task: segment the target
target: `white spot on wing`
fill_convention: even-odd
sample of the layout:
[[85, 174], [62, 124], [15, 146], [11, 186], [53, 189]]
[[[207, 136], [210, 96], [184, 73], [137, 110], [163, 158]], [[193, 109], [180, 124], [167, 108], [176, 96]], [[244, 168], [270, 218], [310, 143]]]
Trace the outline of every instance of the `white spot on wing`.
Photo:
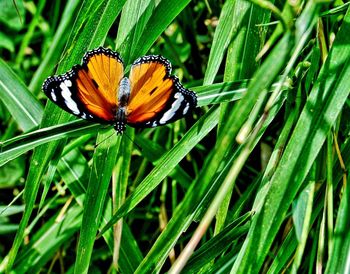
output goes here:
[[71, 110], [73, 114], [78, 115], [79, 115], [80, 112], [76, 103], [72, 98], [71, 96], [72, 94], [69, 88], [70, 87], [72, 87], [72, 83], [70, 80], [66, 80], [60, 84], [60, 88], [62, 89], [62, 97], [64, 98], [66, 106]]
[[52, 100], [56, 102], [57, 98], [55, 94], [54, 89], [52, 89], [51, 94], [51, 96]]
[[186, 115], [188, 111], [190, 106], [189, 103], [186, 103], [186, 106], [183, 111], [183, 115]]
[[172, 104], [170, 109], [164, 113], [162, 117], [159, 121], [159, 124], [163, 124], [167, 123], [170, 119], [172, 119], [180, 107], [183, 100], [184, 100], [184, 96], [180, 93], [179, 92], [174, 95], [174, 98], [176, 98], [176, 99]]

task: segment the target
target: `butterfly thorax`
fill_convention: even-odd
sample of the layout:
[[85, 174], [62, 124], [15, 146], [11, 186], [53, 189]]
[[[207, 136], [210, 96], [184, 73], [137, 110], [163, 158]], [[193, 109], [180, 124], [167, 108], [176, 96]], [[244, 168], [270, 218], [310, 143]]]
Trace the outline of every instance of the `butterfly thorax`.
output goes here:
[[124, 77], [120, 82], [117, 94], [118, 98], [117, 99], [118, 104], [117, 105], [116, 114], [115, 118], [116, 122], [114, 127], [118, 133], [122, 133], [125, 129], [126, 122], [126, 117], [127, 105], [129, 100], [130, 94], [130, 80], [126, 77]]

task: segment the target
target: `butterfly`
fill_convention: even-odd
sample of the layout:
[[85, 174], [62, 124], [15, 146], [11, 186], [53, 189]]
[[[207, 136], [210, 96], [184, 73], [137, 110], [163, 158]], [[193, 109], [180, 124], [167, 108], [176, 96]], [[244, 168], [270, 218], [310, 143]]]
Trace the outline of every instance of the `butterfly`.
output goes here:
[[76, 65], [65, 74], [48, 77], [43, 84], [43, 90], [47, 97], [57, 105], [66, 111], [81, 118], [95, 122], [112, 124], [119, 135], [123, 133], [127, 125], [137, 128], [155, 127], [173, 122], [183, 117], [195, 108], [197, 104], [197, 98], [195, 92], [185, 88], [176, 76], [171, 75], [171, 63], [165, 58], [159, 55], [149, 55], [138, 58], [131, 66], [129, 77], [125, 77], [123, 60], [118, 53], [107, 48], [100, 47], [86, 53], [83, 58], [82, 65]]

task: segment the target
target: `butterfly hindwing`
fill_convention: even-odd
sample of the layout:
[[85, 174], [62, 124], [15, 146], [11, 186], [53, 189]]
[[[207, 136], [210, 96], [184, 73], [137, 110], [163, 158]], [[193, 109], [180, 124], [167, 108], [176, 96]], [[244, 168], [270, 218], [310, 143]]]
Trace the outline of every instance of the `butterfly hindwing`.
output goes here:
[[76, 83], [77, 73], [76, 71], [80, 69], [76, 66], [66, 73], [62, 75], [56, 76], [52, 76], [46, 79], [43, 85], [43, 89], [47, 97], [61, 108], [70, 113], [84, 119], [89, 119], [94, 120], [98, 118], [93, 116], [92, 116], [81, 102], [77, 96], [77, 87]]
[[114, 121], [117, 102], [116, 89], [117, 91], [119, 83], [124, 74], [123, 63], [118, 53], [111, 50], [100, 47], [85, 54], [83, 58], [83, 66], [77, 65], [71, 70], [65, 74], [48, 78], [43, 85], [43, 89], [47, 96], [55, 103], [67, 111], [75, 115], [85, 119], [89, 119], [102, 122], [110, 122]]
[[131, 83], [131, 92], [127, 114], [127, 123], [132, 126], [137, 127], [153, 127], [166, 124], [172, 122], [181, 118], [187, 114], [189, 110], [195, 107], [197, 101], [195, 93], [183, 87], [176, 76], [171, 76], [171, 65], [169, 61], [161, 56], [151, 55], [144, 56], [136, 60], [132, 65], [129, 78]]

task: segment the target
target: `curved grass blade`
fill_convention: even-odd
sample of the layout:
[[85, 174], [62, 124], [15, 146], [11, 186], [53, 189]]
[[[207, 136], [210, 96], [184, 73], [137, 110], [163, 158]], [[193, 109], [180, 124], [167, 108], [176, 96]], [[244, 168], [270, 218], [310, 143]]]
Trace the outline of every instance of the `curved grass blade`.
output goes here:
[[37, 130], [36, 131], [24, 134], [1, 143], [0, 144], [0, 166], [30, 150], [35, 148], [40, 145], [50, 142], [63, 139], [69, 137], [74, 136], [78, 136], [85, 133], [90, 133], [101, 128], [101, 125], [93, 123], [88, 122], [83, 120], [77, 120], [59, 125], [45, 128]]
[[[349, 207], [350, 203], [350, 191], [349, 182], [345, 186], [341, 200], [339, 210], [337, 215], [336, 224], [334, 232], [334, 242], [333, 247], [330, 254], [331, 254], [330, 259], [326, 267], [325, 273], [329, 274], [334, 273], [348, 273], [350, 269], [349, 268], [349, 261], [350, 239], [349, 228], [350, 230], [349, 221], [350, 211]], [[349, 162], [347, 162], [348, 166], [349, 168]]]
[[162, 0], [156, 7], [152, 15], [148, 21], [146, 25], [142, 34], [137, 41], [133, 42], [137, 43], [134, 51], [131, 55], [130, 60], [134, 60], [140, 56], [145, 55], [152, 45], [180, 12], [190, 3], [190, 0], [177, 0], [175, 5], [173, 1]]
[[155, 5], [154, 1], [150, 0], [139, 0], [135, 1], [130, 1], [126, 2], [122, 12], [120, 22], [118, 28], [118, 33], [116, 41], [116, 48], [123, 58], [126, 65], [134, 61], [130, 59], [130, 56], [134, 56], [133, 53], [136, 47], [138, 40], [142, 34], [146, 24], [151, 16], [153, 12]]
[[[258, 69], [259, 63], [256, 59], [258, 53], [264, 42], [267, 29], [261, 25], [267, 23], [270, 18], [270, 13], [247, 1], [243, 0], [236, 0], [233, 9], [232, 23], [234, 31], [234, 33], [227, 50], [227, 54], [225, 66], [224, 77], [224, 81], [233, 81], [242, 79], [251, 78], [256, 70]], [[216, 215], [215, 234], [219, 232], [225, 224], [227, 213], [231, 199], [232, 193], [234, 187], [232, 185], [231, 190], [227, 192], [225, 197], [221, 203]], [[225, 103], [221, 105], [221, 114], [218, 127], [219, 133], [231, 114], [231, 110], [234, 106], [234, 102], [229, 103]], [[255, 115], [250, 115], [249, 121], [250, 119], [253, 125], [257, 118]], [[271, 87], [274, 89], [275, 85]]]
[[215, 77], [223, 60], [224, 55], [235, 32], [236, 25], [231, 22], [235, 22], [233, 19], [234, 17], [236, 1], [234, 0], [229, 0], [225, 2], [221, 12], [218, 25], [216, 30], [214, 34], [213, 43], [210, 53], [207, 67], [204, 78], [204, 85], [213, 83]]
[[72, 28], [73, 22], [77, 15], [77, 7], [81, 5], [81, 0], [77, 1], [73, 0], [68, 1], [62, 14], [60, 23], [56, 31], [49, 49], [41, 63], [39, 67], [35, 72], [32, 78], [28, 88], [36, 94], [41, 90], [41, 86], [44, 81], [53, 71], [54, 67], [57, 63], [59, 61], [60, 55], [68, 38], [69, 30]]
[[23, 131], [27, 131], [39, 125], [42, 117], [43, 111], [43, 107], [35, 97], [29, 92], [27, 88], [22, 81], [11, 69], [5, 62], [3, 59], [0, 59], [0, 97], [3, 102]]
[[227, 243], [231, 243], [234, 244], [234, 241], [237, 241], [240, 237], [248, 232], [250, 224], [249, 220], [252, 216], [251, 211], [238, 218], [226, 226], [220, 233], [216, 235], [208, 241], [197, 250], [193, 254], [190, 258], [188, 262], [182, 271], [184, 273], [198, 273], [202, 267], [206, 265], [211, 261], [220, 256], [226, 253], [226, 251], [231, 245]]

